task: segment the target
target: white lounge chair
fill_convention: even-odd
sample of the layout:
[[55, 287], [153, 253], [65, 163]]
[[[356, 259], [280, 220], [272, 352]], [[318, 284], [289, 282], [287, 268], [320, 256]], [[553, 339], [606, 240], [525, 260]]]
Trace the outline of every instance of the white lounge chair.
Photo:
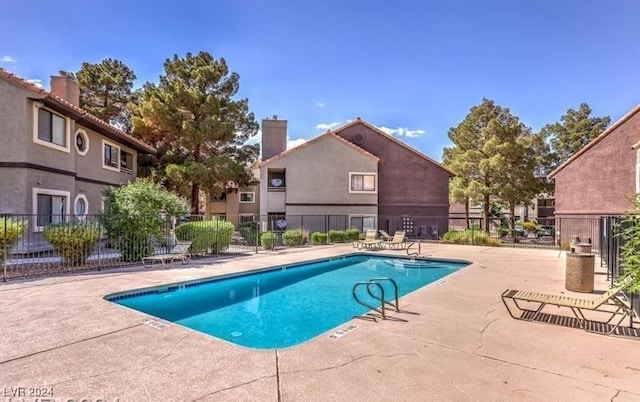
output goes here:
[[[177, 260], [181, 260], [184, 265], [189, 261], [190, 257], [189, 248], [192, 244], [191, 240], [186, 242], [178, 242], [169, 253], [164, 254], [154, 255], [142, 258], [143, 267], [147, 268], [153, 265], [158, 260], [165, 268], [167, 263], [172, 263]], [[149, 265], [146, 263], [149, 262]]]

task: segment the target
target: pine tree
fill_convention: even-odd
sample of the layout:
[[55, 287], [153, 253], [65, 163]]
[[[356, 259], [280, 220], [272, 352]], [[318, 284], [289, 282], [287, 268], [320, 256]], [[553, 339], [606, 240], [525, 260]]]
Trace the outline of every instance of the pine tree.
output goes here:
[[257, 159], [259, 151], [258, 145], [246, 145], [246, 140], [257, 133], [258, 126], [253, 114], [248, 111], [248, 99], [234, 100], [239, 88], [239, 77], [237, 73], [230, 73], [224, 58], [217, 60], [204, 51], [194, 56], [188, 52], [183, 59], [176, 55], [164, 63], [164, 72], [157, 85], [148, 83], [144, 86], [137, 115], [134, 119], [135, 134], [156, 147], [160, 151], [153, 162], [154, 174], [170, 183], [176, 191], [181, 192], [191, 200], [192, 213], [200, 213], [200, 194], [202, 188], [214, 196], [225, 190], [232, 184], [236, 187], [254, 184], [254, 178], [250, 171], [252, 163]]
[[80, 90], [80, 107], [86, 110], [93, 115], [127, 132], [131, 131], [131, 110], [137, 100], [136, 93], [132, 91], [133, 81], [137, 78], [132, 70], [121, 61], [109, 58], [99, 63], [83, 63], [81, 69], [75, 73], [60, 71], [61, 74], [75, 79], [78, 83]]

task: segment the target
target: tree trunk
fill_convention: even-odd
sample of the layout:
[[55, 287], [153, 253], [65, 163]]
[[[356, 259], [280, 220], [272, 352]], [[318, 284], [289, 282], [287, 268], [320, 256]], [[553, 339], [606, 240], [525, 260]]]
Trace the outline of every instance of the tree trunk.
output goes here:
[[514, 243], [516, 242], [515, 222], [515, 203], [511, 202], [509, 202], [510, 220], [510, 226], [513, 237]]
[[466, 229], [470, 229], [470, 217], [469, 202], [470, 202], [469, 198], [466, 198], [465, 201], [465, 219]]
[[484, 195], [483, 210], [484, 222], [484, 228], [485, 233], [489, 234], [490, 230], [489, 225], [489, 213], [490, 201], [490, 197], [487, 193], [487, 195]]
[[193, 214], [197, 215], [200, 213], [199, 208], [199, 195], [200, 185], [197, 183], [192, 183], [191, 200], [191, 209]]

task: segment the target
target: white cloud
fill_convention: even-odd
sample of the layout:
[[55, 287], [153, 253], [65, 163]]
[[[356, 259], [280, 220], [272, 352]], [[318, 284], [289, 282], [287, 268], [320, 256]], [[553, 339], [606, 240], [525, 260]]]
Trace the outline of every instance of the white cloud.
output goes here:
[[42, 80], [38, 79], [27, 79], [26, 82], [30, 83], [36, 86], [41, 88], [43, 87], [42, 82]]
[[394, 129], [383, 126], [380, 126], [379, 129], [389, 135], [401, 137], [402, 136], [413, 138], [418, 137], [425, 134], [427, 132], [422, 129], [411, 130], [403, 127], [399, 127]]
[[325, 107], [324, 103], [320, 102], [318, 102], [317, 101], [316, 106], [320, 108], [324, 108]]
[[331, 130], [336, 127], [340, 126], [342, 124], [339, 122], [333, 122], [329, 123], [321, 123], [315, 126], [316, 130], [328, 131]]
[[17, 60], [14, 59], [10, 56], [3, 56], [0, 60], [3, 63], [17, 63]]
[[289, 137], [287, 137], [287, 150], [291, 149], [300, 145], [306, 142], [307, 142], [307, 140], [302, 138], [300, 138], [293, 140]]

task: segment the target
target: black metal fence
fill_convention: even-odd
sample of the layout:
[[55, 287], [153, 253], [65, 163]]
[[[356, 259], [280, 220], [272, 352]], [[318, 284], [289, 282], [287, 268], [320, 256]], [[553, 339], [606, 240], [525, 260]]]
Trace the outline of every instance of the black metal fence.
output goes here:
[[[507, 218], [491, 218], [486, 222], [481, 218], [471, 218], [467, 221], [464, 217], [323, 215], [291, 215], [271, 214], [264, 216], [247, 215], [189, 215], [177, 217], [160, 216], [161, 227], [152, 234], [134, 233], [112, 229], [98, 214], [79, 218], [71, 215], [28, 215], [0, 214], [0, 258], [2, 279], [36, 276], [137, 265], [143, 256], [169, 253], [178, 240], [192, 240], [191, 252], [196, 259], [231, 254], [246, 254], [279, 249], [285, 247], [287, 231], [296, 230], [300, 232], [301, 242], [305, 244], [328, 244], [346, 240], [337, 233], [355, 227], [361, 235], [368, 229], [384, 230], [390, 234], [400, 230], [405, 231], [408, 238], [425, 242], [442, 242], [463, 244], [535, 248], [568, 249], [572, 238], [579, 237], [584, 241], [592, 241], [595, 250], [602, 245], [609, 247], [610, 237], [604, 236], [608, 227], [596, 218], [559, 218], [540, 220], [536, 222], [517, 222], [514, 227]], [[612, 258], [607, 248], [607, 258]], [[606, 266], [615, 266], [610, 261]]]
[[[617, 216], [606, 216], [599, 219], [600, 237], [600, 250], [601, 262], [607, 269], [607, 279], [614, 283], [624, 272], [622, 268], [622, 249], [624, 245], [624, 240], [619, 234], [632, 223], [625, 221], [625, 217]], [[629, 294], [632, 307], [636, 312], [640, 311], [640, 293]]]

